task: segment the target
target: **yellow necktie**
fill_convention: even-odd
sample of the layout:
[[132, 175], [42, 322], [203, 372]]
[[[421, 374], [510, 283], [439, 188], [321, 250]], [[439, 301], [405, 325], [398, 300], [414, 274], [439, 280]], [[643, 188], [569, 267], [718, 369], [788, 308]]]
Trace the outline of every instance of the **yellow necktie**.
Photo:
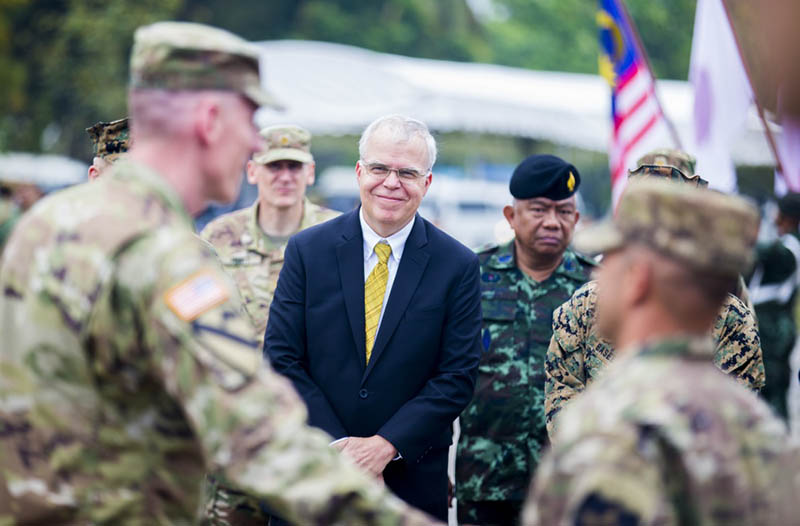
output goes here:
[[374, 252], [378, 256], [379, 261], [370, 274], [365, 283], [365, 319], [366, 341], [366, 362], [368, 365], [374, 344], [389, 276], [388, 266], [387, 262], [391, 253], [391, 248], [388, 244], [378, 243], [374, 248]]

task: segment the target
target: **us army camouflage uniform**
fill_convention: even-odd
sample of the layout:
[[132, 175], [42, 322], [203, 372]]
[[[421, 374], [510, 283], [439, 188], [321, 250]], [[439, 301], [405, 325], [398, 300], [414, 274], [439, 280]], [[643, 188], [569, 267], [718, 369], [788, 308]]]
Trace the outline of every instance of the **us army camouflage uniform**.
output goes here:
[[523, 501], [529, 480], [539, 461], [541, 451], [547, 444], [544, 416], [544, 355], [551, 336], [553, 311], [589, 278], [595, 263], [591, 260], [567, 248], [560, 265], [548, 279], [540, 283], [526, 276], [516, 265], [513, 241], [480, 251], [484, 353], [481, 359], [474, 400], [460, 416], [461, 430], [456, 459], [456, 495], [460, 504], [474, 501]]
[[[221, 216], [207, 225], [201, 233], [202, 237], [214, 246], [225, 269], [234, 279], [248, 314], [255, 329], [255, 335], [259, 342], [263, 342], [268, 318], [269, 307], [273, 297], [279, 274], [283, 264], [285, 244], [277, 245], [270, 241], [258, 224], [258, 200], [251, 207]], [[338, 216], [339, 212], [321, 207], [305, 199], [304, 210], [299, 231]]]
[[[547, 353], [545, 364], [545, 409], [548, 432], [552, 437], [557, 415], [570, 401], [596, 379], [614, 357], [614, 350], [611, 344], [598, 335], [595, 324], [596, 282], [592, 281], [581, 288], [565, 303], [556, 310], [553, 319], [553, 335]], [[719, 369], [735, 378], [739, 383], [752, 390], [757, 390], [764, 386], [765, 378], [758, 327], [752, 312], [739, 298], [729, 294], [726, 299], [715, 322], [712, 335], [717, 344], [713, 362]]]
[[42, 201], [25, 216], [12, 235], [0, 274], [0, 332], [5, 340], [0, 360], [0, 524], [196, 524], [205, 472], [214, 471], [234, 485], [265, 499], [283, 514], [301, 524], [429, 524], [425, 518], [379, 488], [328, 446], [329, 437], [306, 426], [306, 410], [288, 381], [269, 370], [251, 341], [249, 321], [242, 316], [236, 291], [208, 246], [195, 235], [190, 218], [173, 190], [160, 177], [143, 166], [121, 161], [99, 182], [77, 186]]
[[787, 438], [784, 426], [757, 397], [707, 365], [716, 352], [712, 340], [675, 338], [630, 351], [610, 365], [606, 373], [565, 409], [553, 439], [553, 449], [540, 466], [525, 509], [523, 522], [527, 525], [637, 524], [642, 525], [760, 525], [799, 524], [795, 509], [791, 519], [780, 515], [787, 502], [790, 475], [781, 467], [787, 460]]

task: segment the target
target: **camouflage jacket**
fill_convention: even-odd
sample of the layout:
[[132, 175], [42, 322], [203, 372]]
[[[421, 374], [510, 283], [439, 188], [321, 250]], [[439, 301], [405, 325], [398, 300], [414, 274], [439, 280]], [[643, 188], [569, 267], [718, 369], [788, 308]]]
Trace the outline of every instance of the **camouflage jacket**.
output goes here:
[[212, 470], [239, 488], [267, 499], [271, 506], [300, 524], [425, 524], [429, 522], [375, 485], [328, 446], [329, 437], [306, 426], [306, 410], [289, 382], [266, 366], [250, 338], [250, 323], [242, 315], [237, 293], [209, 246], [198, 238], [178, 197], [162, 178], [143, 166], [122, 161], [102, 180], [68, 189], [43, 200], [24, 216], [12, 235], [0, 273], [0, 330], [4, 342], [0, 360], [0, 524], [196, 524], [200, 508], [204, 475]]
[[553, 447], [541, 463], [524, 510], [522, 524], [530, 525], [638, 524], [643, 525], [737, 525], [798, 524], [793, 493], [795, 473], [784, 467], [791, 459], [785, 427], [752, 392], [723, 375], [710, 364], [716, 349], [710, 339], [678, 337], [630, 350], [608, 367], [608, 371], [564, 411], [553, 439]]
[[461, 430], [456, 459], [456, 495], [460, 501], [522, 500], [529, 480], [539, 461], [540, 452], [547, 442], [544, 418], [544, 356], [551, 336], [553, 311], [590, 277], [595, 262], [568, 249], [564, 254], [562, 263], [546, 281], [535, 282], [516, 267], [513, 241], [479, 252], [483, 318], [482, 335], [484, 351], [479, 367], [477, 384], [473, 400], [460, 416]]
[[[585, 389], [603, 371], [614, 356], [614, 350], [611, 344], [598, 335], [595, 327], [596, 281], [586, 284], [555, 312], [553, 323], [553, 335], [547, 353], [545, 365], [546, 382], [545, 389], [545, 410], [548, 432], [552, 436], [556, 417], [561, 409], [574, 397]], [[712, 335], [718, 343], [713, 362], [718, 368], [734, 377], [743, 385], [753, 391], [764, 387], [765, 375], [757, 322], [753, 314], [739, 298], [729, 294], [715, 322]]]
[[[238, 288], [246, 310], [252, 321], [257, 339], [262, 343], [267, 324], [269, 309], [277, 283], [278, 277], [283, 264], [285, 245], [275, 246], [264, 233], [258, 223], [258, 200], [250, 207], [220, 216], [208, 224], [201, 233], [202, 237], [213, 245], [225, 269], [232, 277]], [[338, 216], [339, 212], [321, 207], [305, 199], [304, 210], [299, 231]]]

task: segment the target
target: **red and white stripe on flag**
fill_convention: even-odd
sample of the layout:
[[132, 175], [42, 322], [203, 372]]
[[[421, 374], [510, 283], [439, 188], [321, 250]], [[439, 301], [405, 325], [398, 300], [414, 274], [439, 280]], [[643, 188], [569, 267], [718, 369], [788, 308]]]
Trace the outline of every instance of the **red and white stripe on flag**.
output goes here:
[[656, 96], [654, 79], [645, 65], [640, 62], [631, 66], [623, 77], [619, 78], [616, 86], [612, 87], [613, 131], [609, 148], [609, 164], [611, 172], [612, 192], [612, 201], [615, 206], [627, 182], [627, 170], [636, 168], [636, 161], [647, 152], [659, 148], [671, 147], [672, 143], [670, 132]]

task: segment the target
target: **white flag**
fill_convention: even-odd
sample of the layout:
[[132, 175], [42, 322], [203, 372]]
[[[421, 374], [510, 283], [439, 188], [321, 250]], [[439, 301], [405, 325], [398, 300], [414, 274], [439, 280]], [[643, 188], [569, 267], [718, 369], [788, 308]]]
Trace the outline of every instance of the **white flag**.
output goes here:
[[696, 173], [709, 181], [711, 187], [727, 192], [734, 192], [737, 187], [735, 168], [731, 155], [733, 141], [744, 132], [747, 115], [753, 99], [752, 91], [734, 39], [733, 32], [721, 0], [698, 0], [693, 38], [689, 79], [694, 89], [694, 132], [691, 152], [697, 159]]

